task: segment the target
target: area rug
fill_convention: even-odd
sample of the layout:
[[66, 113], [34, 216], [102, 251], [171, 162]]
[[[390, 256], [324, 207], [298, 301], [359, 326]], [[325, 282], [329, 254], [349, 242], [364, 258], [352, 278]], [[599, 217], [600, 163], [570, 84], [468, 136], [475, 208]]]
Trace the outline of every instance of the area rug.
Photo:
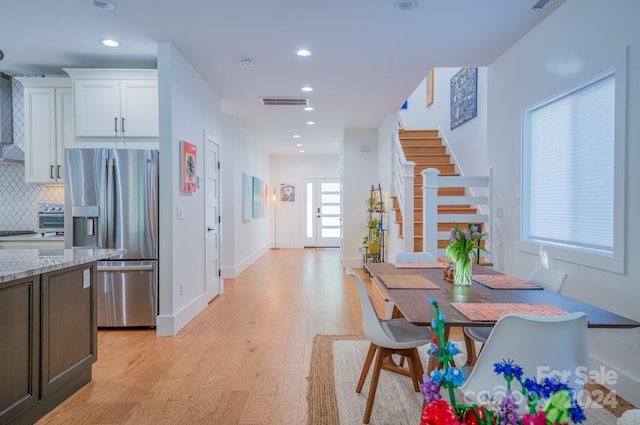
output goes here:
[[[307, 398], [308, 404], [308, 425], [353, 425], [362, 423], [369, 388], [371, 371], [360, 394], [355, 393], [355, 389], [370, 343], [362, 337], [351, 336], [319, 335], [314, 338], [312, 350]], [[409, 378], [383, 370], [380, 376], [370, 424], [375, 425], [419, 425], [422, 402], [421, 393], [414, 392]], [[588, 424], [615, 425], [618, 417], [626, 410], [634, 407], [619, 397], [618, 409], [612, 412], [594, 403], [589, 404], [592, 408], [585, 409]], [[423, 360], [423, 365], [427, 365], [426, 348], [419, 350]], [[462, 353], [456, 357], [456, 363], [464, 363], [466, 354]], [[604, 389], [604, 387], [594, 388], [592, 383], [586, 390]], [[454, 340], [460, 347], [463, 342]]]

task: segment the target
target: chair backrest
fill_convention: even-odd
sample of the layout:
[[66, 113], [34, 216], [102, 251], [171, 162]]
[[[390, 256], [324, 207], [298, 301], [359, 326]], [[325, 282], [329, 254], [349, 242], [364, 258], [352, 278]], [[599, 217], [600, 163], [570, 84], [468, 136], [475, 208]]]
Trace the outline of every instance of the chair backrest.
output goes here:
[[[503, 376], [499, 376], [494, 373], [494, 364], [508, 358], [523, 368], [523, 379], [529, 377], [539, 380], [554, 373], [564, 374], [559, 378], [579, 393], [584, 387], [588, 362], [587, 317], [582, 311], [561, 316], [543, 317], [513, 313], [505, 315], [497, 322], [487, 340], [472, 370], [464, 384], [460, 388], [470, 401], [477, 402], [479, 394], [503, 395], [507, 384]], [[521, 386], [514, 382], [511, 387], [514, 392], [519, 392]], [[527, 407], [522, 402], [520, 408]]]
[[356, 283], [362, 310], [363, 330], [368, 339], [375, 344], [383, 347], [388, 345], [388, 338], [382, 326], [370, 296], [362, 279], [351, 268], [347, 268], [345, 273], [352, 276]]
[[538, 267], [528, 277], [527, 281], [539, 285], [548, 290], [553, 292], [560, 293], [567, 277], [566, 273], [559, 272], [551, 270], [545, 267]]
[[430, 252], [424, 251], [420, 252], [398, 252], [395, 258], [395, 262], [400, 263], [414, 263], [423, 262], [428, 263], [437, 261], [435, 258]]

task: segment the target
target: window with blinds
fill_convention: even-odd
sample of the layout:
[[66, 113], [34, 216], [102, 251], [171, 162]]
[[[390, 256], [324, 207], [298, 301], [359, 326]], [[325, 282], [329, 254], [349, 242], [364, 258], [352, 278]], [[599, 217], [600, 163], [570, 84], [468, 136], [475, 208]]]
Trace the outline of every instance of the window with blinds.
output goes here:
[[524, 113], [522, 237], [524, 241], [546, 245], [553, 245], [606, 255], [614, 255], [614, 222], [615, 126], [615, 73], [607, 75], [528, 110]]

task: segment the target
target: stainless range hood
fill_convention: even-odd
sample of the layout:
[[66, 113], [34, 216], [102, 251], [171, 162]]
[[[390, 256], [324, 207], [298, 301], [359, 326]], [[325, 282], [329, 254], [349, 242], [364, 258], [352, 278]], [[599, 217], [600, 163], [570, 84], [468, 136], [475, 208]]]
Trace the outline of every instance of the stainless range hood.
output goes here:
[[12, 99], [12, 85], [11, 76], [0, 72], [0, 163], [5, 162], [20, 163], [24, 162], [24, 152], [18, 147], [13, 144], [13, 122]]

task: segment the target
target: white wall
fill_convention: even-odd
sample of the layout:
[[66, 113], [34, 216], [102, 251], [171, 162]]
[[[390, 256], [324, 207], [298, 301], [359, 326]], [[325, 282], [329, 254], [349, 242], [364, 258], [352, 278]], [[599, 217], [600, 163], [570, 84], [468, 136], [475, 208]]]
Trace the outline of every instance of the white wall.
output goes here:
[[[292, 202], [283, 202], [277, 201], [277, 210], [276, 214], [277, 224], [277, 246], [281, 248], [302, 248], [304, 244], [304, 197], [306, 193], [304, 186], [304, 178], [325, 178], [340, 179], [340, 160], [339, 155], [270, 155], [270, 192], [275, 186], [279, 196], [280, 183], [294, 183], [296, 188], [296, 200]], [[270, 236], [273, 246], [274, 234], [273, 202], [269, 202], [269, 213]]]
[[[158, 63], [160, 106], [160, 276], [159, 293], [160, 307], [157, 330], [158, 335], [174, 335], [208, 305], [204, 290], [205, 256], [205, 187], [198, 188], [195, 193], [180, 192], [180, 161], [179, 142], [184, 139], [196, 145], [198, 152], [196, 168], [198, 176], [204, 176], [204, 135], [209, 134], [221, 140], [221, 267], [222, 277], [234, 277], [266, 251], [269, 241], [267, 217], [262, 217], [246, 222], [242, 222], [242, 171], [268, 182], [269, 159], [259, 143], [232, 118], [221, 116], [219, 97], [170, 43], [160, 43], [158, 49]], [[179, 207], [184, 210], [184, 219], [178, 221], [176, 212]]]
[[399, 111], [405, 130], [438, 129], [443, 140], [448, 144], [449, 152], [456, 155], [452, 158], [463, 175], [472, 176], [488, 175], [488, 170], [486, 153], [487, 141], [487, 68], [478, 66], [477, 83], [477, 116], [453, 129], [450, 129], [450, 79], [462, 68], [458, 67], [452, 68], [443, 67], [434, 69], [434, 101], [428, 108], [426, 104], [426, 79], [422, 81], [416, 89], [409, 97], [407, 101], [407, 109]]
[[[194, 193], [184, 193], [180, 191], [180, 141], [185, 140], [196, 145], [198, 152], [196, 170], [198, 176], [203, 176], [204, 152], [204, 132], [220, 137], [220, 102], [218, 97], [170, 43], [159, 43], [158, 48], [159, 99], [160, 107], [160, 251], [159, 295], [160, 307], [157, 328], [158, 335], [174, 335], [207, 306], [204, 289], [205, 258], [204, 253], [205, 220], [204, 215], [204, 191], [201, 187]], [[184, 220], [178, 220], [176, 213], [178, 206], [184, 210]]]
[[[378, 136], [376, 130], [362, 130], [348, 129], [343, 132], [344, 137], [341, 149], [342, 179], [343, 189], [343, 231], [342, 252], [342, 262], [344, 267], [362, 267], [362, 260], [360, 248], [363, 237], [366, 233], [367, 213], [366, 201], [370, 194], [371, 185], [378, 185], [377, 155]], [[369, 150], [365, 152], [360, 151], [362, 146], [368, 146]]]
[[[229, 148], [232, 152], [232, 160], [225, 161], [223, 177], [228, 179], [223, 184], [222, 193], [224, 201], [222, 210], [231, 215], [223, 215], [223, 230], [226, 238], [233, 238], [233, 242], [229, 245], [223, 242], [222, 249], [234, 253], [231, 259], [226, 253], [222, 260], [222, 277], [235, 277], [266, 252], [270, 245], [269, 236], [269, 221], [268, 216], [257, 217], [247, 221], [243, 221], [242, 210], [242, 172], [258, 178], [265, 182], [269, 182], [269, 157], [259, 142], [232, 118], [225, 121], [223, 133], [225, 138], [229, 143]], [[232, 211], [228, 211], [230, 205], [234, 206]]]
[[[615, 0], [603, 7], [600, 0], [569, 0], [488, 67], [489, 100], [488, 133], [488, 156], [494, 179], [493, 205], [504, 207], [504, 218], [494, 218], [493, 260], [498, 270], [523, 278], [540, 262], [536, 255], [519, 250], [520, 208], [520, 170], [521, 117], [524, 109], [566, 90], [624, 62], [625, 46], [629, 46], [627, 73], [626, 220], [626, 234], [633, 234], [635, 218], [640, 217], [640, 167], [632, 165], [640, 162], [640, 83], [640, 33], [637, 22], [640, 11], [640, 3], [636, 0]], [[607, 309], [636, 320], [640, 320], [640, 269], [634, 266], [640, 257], [640, 245], [629, 239], [626, 245], [626, 274], [617, 274], [590, 267], [588, 261], [578, 264], [560, 261], [550, 252], [550, 268], [568, 272], [564, 293], [568, 295]], [[640, 329], [624, 330], [589, 330], [591, 369], [602, 364], [620, 375], [614, 390], [636, 405], [640, 405]]]

